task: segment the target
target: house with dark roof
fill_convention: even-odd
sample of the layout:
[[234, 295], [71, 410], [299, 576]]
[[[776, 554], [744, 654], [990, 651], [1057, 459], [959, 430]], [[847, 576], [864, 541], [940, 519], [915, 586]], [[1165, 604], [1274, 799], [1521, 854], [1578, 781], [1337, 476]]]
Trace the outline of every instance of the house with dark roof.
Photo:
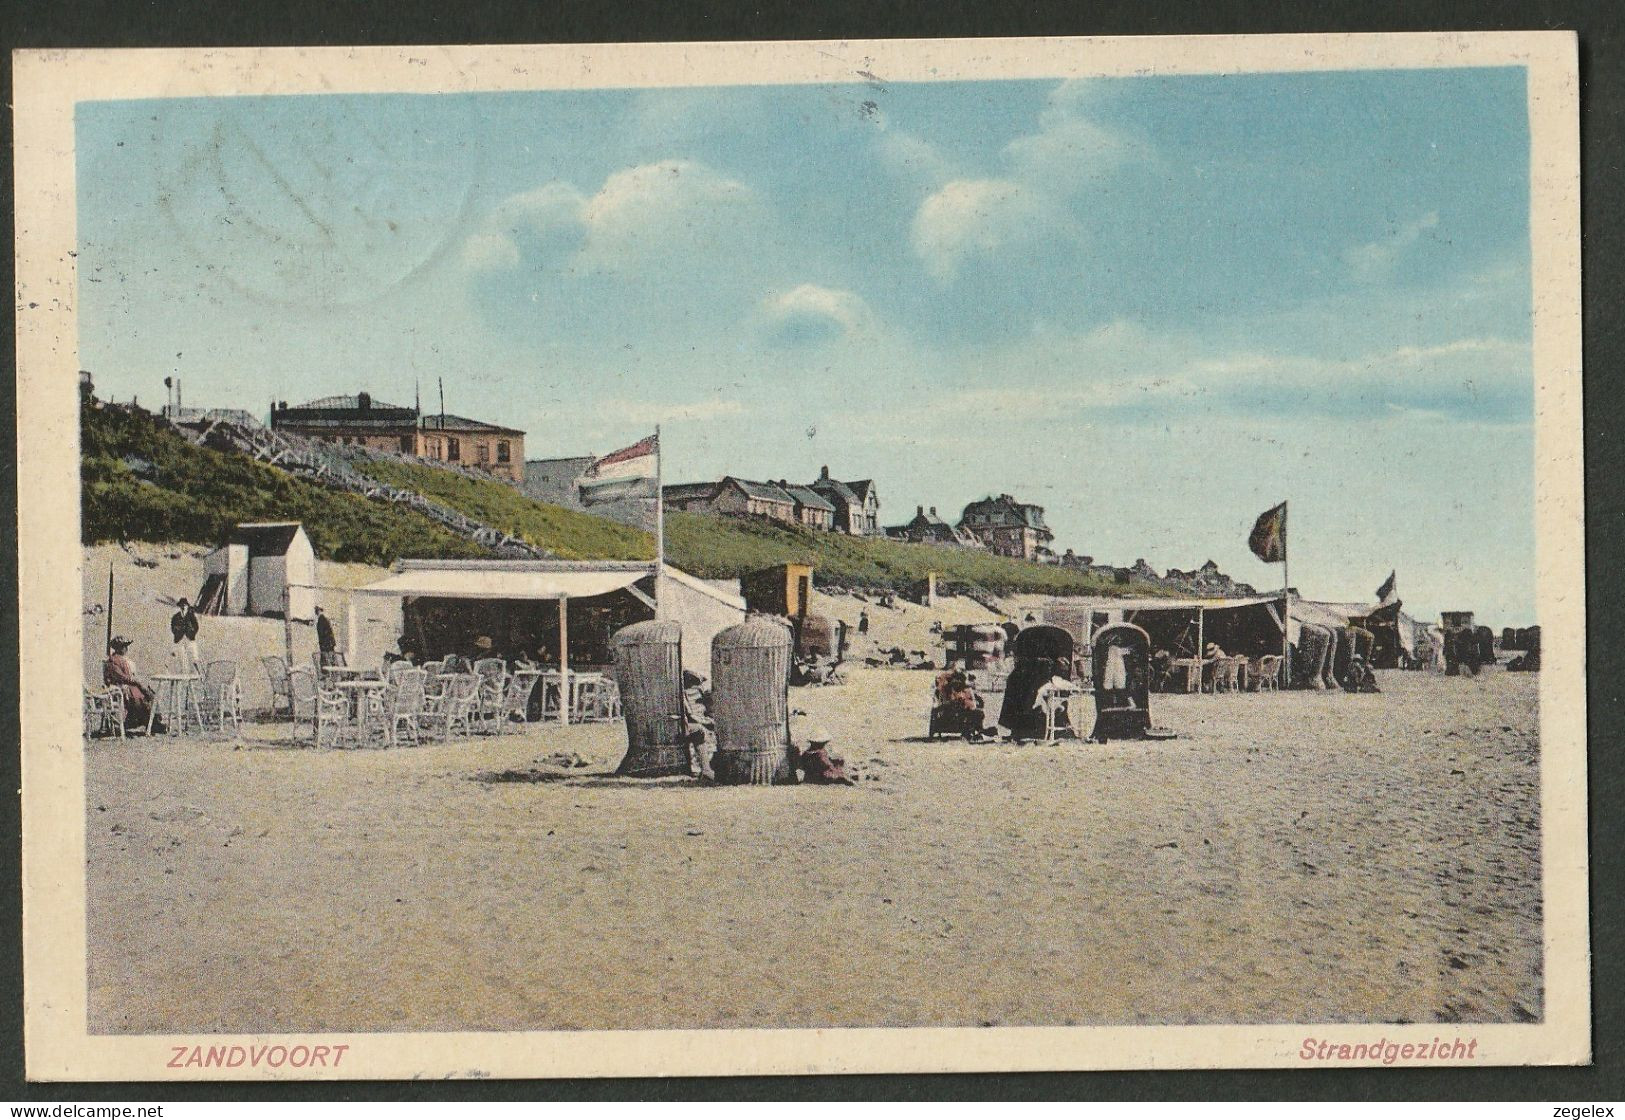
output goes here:
[[449, 414], [421, 415], [417, 408], [391, 404], [375, 399], [365, 391], [352, 395], [328, 396], [291, 407], [285, 401], [274, 404], [271, 411], [271, 428], [307, 438], [379, 451], [416, 456], [483, 471], [517, 484], [524, 479], [524, 431]]
[[416, 436], [419, 416], [416, 408], [391, 404], [375, 399], [367, 391], [351, 395], [337, 395], [324, 397], [291, 407], [285, 401], [272, 405], [271, 428], [333, 443], [362, 446], [379, 451], [416, 454]]
[[794, 498], [777, 484], [751, 481], [731, 476], [725, 476], [716, 482], [689, 483], [664, 486], [662, 492], [666, 509], [710, 514], [764, 518], [792, 525], [800, 523]]
[[418, 439], [420, 456], [487, 472], [520, 484], [524, 477], [524, 431], [449, 414], [424, 415], [420, 421]]
[[878, 516], [878, 493], [873, 480], [868, 479], [848, 482], [831, 478], [828, 466], [824, 466], [818, 479], [809, 484], [809, 488], [817, 492], [834, 507], [833, 529], [853, 535], [870, 535], [880, 532]]
[[965, 508], [958, 527], [974, 537], [991, 551], [1001, 555], [1030, 560], [1045, 558], [1051, 553], [1049, 546], [1054, 536], [1045, 523], [1043, 506], [1016, 501], [1009, 493], [969, 503]]
[[836, 507], [817, 491], [809, 487], [797, 485], [780, 480], [777, 486], [792, 498], [794, 504], [796, 520], [802, 527], [826, 531], [833, 531]]
[[885, 533], [889, 538], [917, 543], [930, 543], [962, 547], [980, 547], [975, 539], [955, 527], [938, 515], [936, 507], [917, 506], [916, 516], [905, 524], [885, 528]]

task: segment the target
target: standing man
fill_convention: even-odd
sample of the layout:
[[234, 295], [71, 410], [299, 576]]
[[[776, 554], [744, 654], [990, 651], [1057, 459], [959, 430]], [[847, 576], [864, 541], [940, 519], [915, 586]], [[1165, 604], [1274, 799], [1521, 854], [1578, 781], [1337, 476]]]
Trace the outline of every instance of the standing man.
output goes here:
[[321, 607], [317, 605], [315, 609], [316, 619], [316, 631], [320, 664], [325, 667], [336, 663], [336, 637], [333, 626]]
[[176, 645], [188, 672], [199, 673], [200, 659], [197, 640], [199, 629], [198, 617], [187, 598], [181, 597], [178, 602], [178, 611], [171, 617], [170, 624], [174, 644]]
[[869, 628], [869, 617], [866, 608], [860, 610], [860, 614], [857, 627], [859, 635], [867, 635]]

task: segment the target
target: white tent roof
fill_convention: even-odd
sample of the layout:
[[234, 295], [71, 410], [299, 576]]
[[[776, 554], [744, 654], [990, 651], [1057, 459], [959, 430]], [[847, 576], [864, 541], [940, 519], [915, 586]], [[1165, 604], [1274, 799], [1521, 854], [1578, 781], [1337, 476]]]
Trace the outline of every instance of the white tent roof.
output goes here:
[[1098, 611], [1117, 611], [1132, 612], [1155, 611], [1216, 610], [1233, 609], [1266, 604], [1279, 604], [1281, 597], [1280, 592], [1272, 595], [1226, 598], [1177, 597], [1137, 598], [1073, 597], [1055, 597], [1045, 603], [1045, 610], [1087, 609]]
[[409, 568], [359, 588], [360, 592], [417, 597], [511, 600], [584, 599], [607, 594], [630, 586], [648, 574], [648, 570], [542, 570], [529, 566], [522, 568], [494, 564], [480, 567]]
[[724, 605], [742, 611], [746, 610], [746, 602], [741, 596], [731, 593], [669, 565], [663, 565], [663, 574], [675, 582], [698, 593], [709, 597]]

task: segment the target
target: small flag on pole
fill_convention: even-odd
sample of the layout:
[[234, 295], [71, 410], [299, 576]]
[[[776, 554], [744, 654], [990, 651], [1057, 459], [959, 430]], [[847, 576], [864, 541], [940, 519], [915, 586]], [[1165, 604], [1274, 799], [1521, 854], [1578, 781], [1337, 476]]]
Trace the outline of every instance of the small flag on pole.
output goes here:
[[652, 499], [658, 497], [658, 434], [646, 438], [594, 461], [578, 481], [579, 498], [583, 505], [630, 499]]
[[1284, 502], [1262, 514], [1257, 520], [1249, 537], [1249, 547], [1260, 560], [1269, 563], [1286, 562], [1286, 504]]
[[1376, 594], [1379, 605], [1386, 604], [1396, 591], [1396, 571], [1392, 571], [1389, 576], [1377, 590]]

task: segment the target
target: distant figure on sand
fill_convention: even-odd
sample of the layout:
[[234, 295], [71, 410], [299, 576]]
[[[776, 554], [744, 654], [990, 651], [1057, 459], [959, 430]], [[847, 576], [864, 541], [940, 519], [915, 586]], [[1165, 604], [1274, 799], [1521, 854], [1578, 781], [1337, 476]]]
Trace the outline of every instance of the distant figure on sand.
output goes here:
[[860, 611], [857, 629], [859, 634], [867, 634], [869, 627], [869, 618], [866, 608]]
[[[138, 679], [136, 666], [126, 655], [131, 643], [121, 636], [114, 636], [109, 645], [109, 654], [104, 663], [103, 670], [104, 683], [121, 689], [125, 702], [125, 729], [145, 728], [152, 716], [153, 691]], [[155, 723], [154, 731], [162, 731], [162, 727]]]
[[170, 624], [173, 641], [182, 657], [188, 671], [196, 671], [200, 663], [197, 641], [199, 630], [198, 618], [188, 599], [183, 597], [179, 599], [177, 612], [171, 617]]
[[333, 626], [322, 608], [318, 605], [315, 609], [316, 619], [316, 631], [320, 663], [324, 666], [336, 664], [336, 638]]

